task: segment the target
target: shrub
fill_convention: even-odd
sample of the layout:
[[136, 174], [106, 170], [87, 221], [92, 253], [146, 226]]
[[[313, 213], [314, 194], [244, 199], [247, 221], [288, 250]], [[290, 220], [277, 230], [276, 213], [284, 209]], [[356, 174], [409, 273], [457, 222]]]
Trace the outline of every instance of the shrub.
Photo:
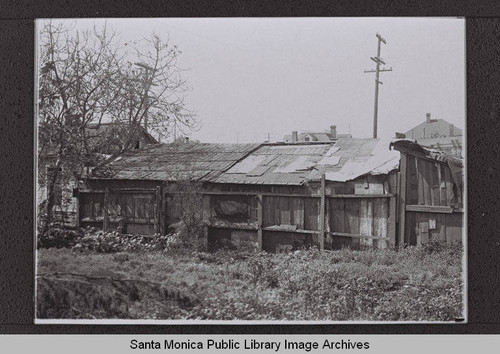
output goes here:
[[233, 251], [238, 249], [238, 248], [234, 242], [229, 239], [225, 238], [221, 238], [216, 240], [211, 244], [210, 249], [212, 251], [216, 251], [214, 252], [221, 251]]
[[181, 249], [185, 246], [179, 239], [178, 234], [166, 235], [155, 235], [151, 236], [135, 235], [127, 235], [121, 234], [116, 231], [106, 232], [92, 228], [86, 228], [83, 233], [83, 236], [76, 241], [72, 247], [73, 251], [94, 251], [100, 253], [111, 253], [131, 251], [137, 252], [157, 250], [166, 251]]
[[38, 235], [37, 248], [49, 248], [53, 247], [60, 248], [66, 248], [71, 247], [76, 244], [81, 235], [78, 231], [68, 229], [58, 228], [49, 228], [48, 230]]

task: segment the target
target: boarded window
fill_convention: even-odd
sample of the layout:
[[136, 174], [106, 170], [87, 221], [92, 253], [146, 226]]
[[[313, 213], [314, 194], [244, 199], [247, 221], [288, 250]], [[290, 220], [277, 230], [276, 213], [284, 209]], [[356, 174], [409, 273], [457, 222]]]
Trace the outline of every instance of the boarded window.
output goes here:
[[248, 196], [215, 196], [212, 200], [212, 206], [215, 214], [218, 219], [233, 222], [249, 222], [255, 220], [254, 211], [252, 200], [255, 199]]

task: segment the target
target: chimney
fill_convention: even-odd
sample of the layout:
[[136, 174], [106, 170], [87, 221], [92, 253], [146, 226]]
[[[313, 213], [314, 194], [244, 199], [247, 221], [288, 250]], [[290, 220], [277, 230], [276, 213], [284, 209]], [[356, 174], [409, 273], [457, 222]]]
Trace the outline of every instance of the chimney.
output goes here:
[[449, 135], [450, 137], [454, 137], [455, 136], [454, 133], [454, 126], [455, 125], [451, 124], [449, 126]]
[[189, 137], [184, 137], [184, 143], [189, 143]]
[[336, 125], [331, 125], [330, 128], [330, 133], [335, 140], [337, 137]]
[[297, 143], [298, 141], [298, 132], [296, 131], [292, 131], [292, 143]]
[[427, 113], [426, 116], [426, 122], [429, 123], [430, 123], [431, 119], [431, 113]]

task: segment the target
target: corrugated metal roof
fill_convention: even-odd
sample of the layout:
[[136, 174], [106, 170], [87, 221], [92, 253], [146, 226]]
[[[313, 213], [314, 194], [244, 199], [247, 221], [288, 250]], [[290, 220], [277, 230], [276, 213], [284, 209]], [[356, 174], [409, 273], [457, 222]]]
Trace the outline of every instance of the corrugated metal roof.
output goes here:
[[196, 179], [204, 181], [211, 181], [224, 171], [228, 170], [234, 164], [259, 146], [261, 144], [188, 144], [162, 144], [150, 146], [143, 149], [126, 152], [94, 169], [91, 178], [100, 178], [138, 180], [153, 180], [172, 181], [186, 179]]
[[386, 174], [399, 167], [399, 152], [390, 150], [388, 142], [383, 142], [377, 139], [362, 139], [342, 138], [331, 144], [295, 144], [291, 145], [255, 144], [163, 144], [125, 153], [94, 170], [92, 178], [128, 179], [137, 180], [173, 180], [195, 179], [217, 183], [276, 185], [299, 185], [307, 181], [318, 181], [324, 172], [327, 180], [336, 181], [345, 181], [354, 179], [365, 174]]
[[398, 167], [399, 163], [399, 152], [389, 150], [389, 142], [383, 142], [377, 139], [365, 139], [339, 138], [335, 144], [279, 145], [264, 145], [236, 164], [229, 170], [219, 176], [214, 182], [218, 183], [292, 185], [299, 185], [307, 181], [319, 180], [324, 172], [327, 179], [334, 181], [344, 181], [353, 179], [367, 173], [378, 174], [385, 174]]
[[[390, 149], [390, 141], [386, 141], [378, 139], [339, 139], [335, 145], [340, 149], [331, 156], [341, 157], [339, 163], [334, 166], [326, 166], [326, 168], [318, 170], [320, 176], [324, 172], [326, 180], [343, 182], [354, 179], [366, 174], [378, 175], [379, 174], [387, 174], [391, 171], [399, 167], [399, 160], [400, 156], [399, 152]], [[318, 178], [317, 174], [308, 178]]]
[[299, 145], [264, 145], [236, 164], [229, 170], [217, 178], [214, 182], [221, 183], [280, 185], [298, 185], [302, 184], [311, 170], [323, 157], [329, 150], [331, 146], [328, 144], [313, 144]]

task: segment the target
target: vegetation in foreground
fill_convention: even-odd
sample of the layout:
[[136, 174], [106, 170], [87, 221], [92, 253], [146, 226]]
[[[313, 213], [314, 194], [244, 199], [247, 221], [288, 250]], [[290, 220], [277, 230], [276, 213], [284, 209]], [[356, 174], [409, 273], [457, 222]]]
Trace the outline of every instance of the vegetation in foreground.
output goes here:
[[462, 251], [460, 247], [444, 248], [436, 244], [424, 247], [403, 249], [398, 251], [388, 250], [356, 251], [347, 249], [321, 253], [316, 250], [298, 251], [288, 254], [251, 253], [242, 251], [222, 251], [214, 253], [148, 250], [132, 250], [110, 253], [104, 253], [79, 247], [39, 249], [37, 279], [37, 318], [103, 319], [108, 318], [188, 320], [305, 320], [340, 321], [452, 321], [463, 316]]

